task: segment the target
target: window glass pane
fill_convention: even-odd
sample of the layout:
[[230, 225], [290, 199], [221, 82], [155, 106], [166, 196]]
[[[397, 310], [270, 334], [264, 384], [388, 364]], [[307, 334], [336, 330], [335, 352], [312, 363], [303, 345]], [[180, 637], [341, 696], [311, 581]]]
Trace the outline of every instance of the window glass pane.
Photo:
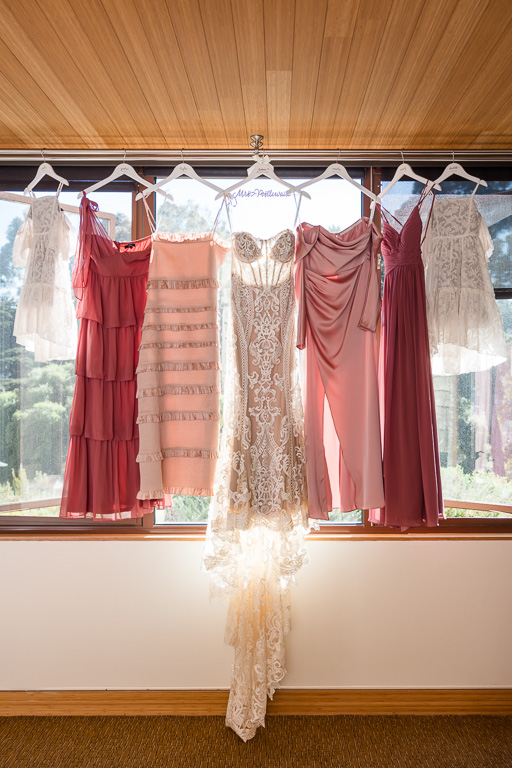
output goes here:
[[[434, 384], [444, 499], [490, 504], [512, 505], [512, 370], [511, 366], [512, 338], [512, 299], [498, 299], [507, 340], [508, 360], [486, 371], [455, 376], [434, 376]], [[512, 289], [512, 182], [489, 182], [487, 188], [480, 186], [474, 200], [488, 227], [494, 244], [494, 251], [488, 263], [493, 284], [498, 297], [502, 289]], [[404, 181], [397, 183], [384, 199], [384, 207], [404, 222], [418, 199], [423, 185], [412, 182]], [[437, 193], [438, 198], [470, 195], [474, 188], [474, 183], [456, 179], [442, 183], [442, 193]], [[502, 511], [472, 511], [458, 508], [454, 507], [446, 510], [447, 517], [511, 517]]]
[[[285, 228], [295, 229], [296, 203], [292, 196], [287, 195], [285, 188], [273, 181], [263, 178], [253, 181], [233, 193], [233, 199], [230, 205], [230, 219], [234, 231], [248, 231], [257, 237], [269, 238]], [[197, 182], [183, 178], [177, 179], [165, 188], [173, 194], [174, 202], [170, 203], [157, 194], [157, 225], [160, 230], [187, 233], [211, 231], [222, 201], [215, 201], [215, 192]], [[311, 200], [305, 199], [301, 201], [299, 219], [313, 224], [320, 223], [333, 232], [344, 230], [361, 216], [361, 195], [358, 190], [340, 179], [329, 179], [321, 182], [310, 188]], [[178, 523], [206, 523], [210, 498], [174, 496], [172, 509], [156, 510], [155, 519], [157, 524]], [[222, 372], [222, 389], [227, 369], [225, 337], [228, 330], [228, 312], [230, 300], [230, 278], [231, 262], [229, 253], [219, 273], [219, 318]], [[344, 514], [334, 509], [330, 522], [357, 525], [363, 522], [361, 511]], [[230, 227], [224, 206], [220, 213], [216, 232], [229, 241]], [[237, 179], [209, 179], [218, 186], [226, 188], [236, 183]], [[289, 179], [290, 183], [298, 184], [307, 179]], [[222, 419], [223, 394], [221, 395], [221, 415]]]
[[[0, 509], [0, 514], [9, 516], [58, 517], [64, 467], [69, 439], [69, 415], [75, 384], [74, 360], [36, 363], [33, 354], [17, 344], [13, 335], [14, 318], [26, 269], [14, 267], [12, 257], [14, 239], [29, 210], [29, 204], [0, 198], [0, 506], [15, 507], [19, 505], [22, 509]], [[100, 211], [111, 211], [116, 216], [102, 218], [108, 232], [117, 239], [131, 239], [131, 195], [123, 193], [97, 193], [92, 197], [100, 205]], [[79, 212], [64, 211], [72, 227], [69, 260], [69, 269], [71, 274], [79, 224]], [[62, 204], [77, 207], [79, 203], [76, 192], [62, 192], [59, 199]]]

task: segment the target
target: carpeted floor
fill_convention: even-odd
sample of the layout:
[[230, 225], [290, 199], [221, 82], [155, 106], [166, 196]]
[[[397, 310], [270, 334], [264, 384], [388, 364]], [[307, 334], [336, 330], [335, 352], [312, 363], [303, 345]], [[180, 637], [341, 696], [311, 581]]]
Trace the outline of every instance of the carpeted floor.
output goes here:
[[268, 717], [266, 728], [261, 730], [253, 740], [245, 744], [230, 730], [226, 728], [222, 717], [10, 717], [0, 718], [0, 768], [314, 768], [510, 768], [512, 764], [512, 717], [476, 716], [376, 716]]

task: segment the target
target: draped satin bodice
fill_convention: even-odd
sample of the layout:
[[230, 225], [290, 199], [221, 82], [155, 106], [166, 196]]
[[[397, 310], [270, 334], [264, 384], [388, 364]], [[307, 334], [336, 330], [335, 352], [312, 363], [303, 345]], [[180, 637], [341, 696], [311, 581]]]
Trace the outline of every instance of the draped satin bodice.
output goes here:
[[361, 280], [364, 284], [363, 292], [364, 297], [359, 310], [358, 325], [362, 328], [367, 328], [374, 331], [380, 307], [379, 285], [373, 265], [382, 238], [374, 224], [363, 218], [347, 229], [335, 235], [320, 225], [301, 224], [297, 232], [298, 236], [295, 262], [297, 267], [296, 282], [299, 307], [297, 346], [302, 349], [305, 345], [306, 325], [306, 315], [313, 311], [310, 301], [306, 310], [306, 293], [317, 296], [319, 314], [314, 323], [319, 334], [331, 335], [333, 319], [343, 313], [350, 314], [355, 296], [355, 292]]
[[402, 267], [416, 265], [422, 265], [421, 248], [422, 222], [418, 206], [415, 207], [399, 231], [385, 219], [383, 223], [383, 238], [381, 247], [386, 273], [388, 273], [397, 267]]

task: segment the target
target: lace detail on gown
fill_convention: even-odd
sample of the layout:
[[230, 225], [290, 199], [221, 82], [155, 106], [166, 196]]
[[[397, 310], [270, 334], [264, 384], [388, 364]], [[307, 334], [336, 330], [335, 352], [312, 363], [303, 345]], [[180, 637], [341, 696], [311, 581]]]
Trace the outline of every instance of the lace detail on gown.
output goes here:
[[493, 244], [487, 227], [472, 198], [436, 199], [433, 209], [432, 222], [425, 241], [422, 253], [425, 269], [428, 326], [433, 375], [451, 375], [485, 370], [507, 359], [506, 343], [501, 316], [496, 301], [487, 263], [493, 252]]
[[226, 723], [245, 741], [254, 736], [258, 727], [264, 725], [267, 696], [271, 698], [286, 673], [284, 639], [290, 628], [290, 604], [289, 587], [296, 573], [309, 560], [304, 537], [308, 527], [302, 404], [295, 355], [295, 303], [292, 271], [295, 235], [288, 229], [269, 241], [258, 241], [248, 233], [233, 234], [231, 306], [232, 317], [229, 355], [232, 363], [228, 370], [221, 452], [209, 515], [203, 564], [212, 577], [212, 593], [230, 596], [225, 641], [236, 649]]
[[24, 282], [19, 299], [14, 326], [14, 334], [18, 343], [33, 353], [37, 362], [74, 359], [76, 353], [77, 327], [72, 299], [69, 266], [69, 238], [70, 224], [60, 208], [57, 195], [34, 198], [26, 219], [16, 237], [13, 248], [13, 262], [16, 267], [26, 267]]

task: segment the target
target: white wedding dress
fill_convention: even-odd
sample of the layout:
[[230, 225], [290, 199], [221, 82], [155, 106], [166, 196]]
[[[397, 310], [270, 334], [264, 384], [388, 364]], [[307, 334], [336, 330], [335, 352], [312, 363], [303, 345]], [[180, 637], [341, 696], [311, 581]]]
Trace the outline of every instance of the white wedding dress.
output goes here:
[[284, 639], [290, 628], [290, 607], [289, 586], [297, 572], [309, 560], [304, 539], [308, 526], [303, 417], [295, 347], [295, 301], [293, 279], [294, 234], [289, 229], [268, 240], [258, 240], [246, 232], [233, 233], [231, 298], [232, 330], [230, 365], [226, 371], [227, 390], [224, 400], [224, 421], [221, 452], [209, 516], [203, 565], [212, 575], [212, 593], [230, 596], [225, 641], [236, 649], [226, 722], [244, 741], [254, 736], [258, 726], [264, 726], [267, 696], [271, 697], [286, 673]]
[[13, 262], [16, 267], [26, 267], [24, 281], [18, 303], [13, 332], [17, 342], [33, 353], [37, 362], [74, 359], [76, 354], [77, 334], [77, 323], [73, 306], [69, 265], [70, 235], [70, 225], [58, 202], [58, 196], [52, 195], [33, 199], [26, 219], [17, 234], [13, 248]]
[[502, 319], [496, 301], [487, 263], [493, 252], [493, 243], [488, 229], [472, 197], [436, 198], [433, 207], [432, 219], [422, 250], [425, 272], [428, 325], [433, 375], [454, 375], [485, 370], [508, 359]]

